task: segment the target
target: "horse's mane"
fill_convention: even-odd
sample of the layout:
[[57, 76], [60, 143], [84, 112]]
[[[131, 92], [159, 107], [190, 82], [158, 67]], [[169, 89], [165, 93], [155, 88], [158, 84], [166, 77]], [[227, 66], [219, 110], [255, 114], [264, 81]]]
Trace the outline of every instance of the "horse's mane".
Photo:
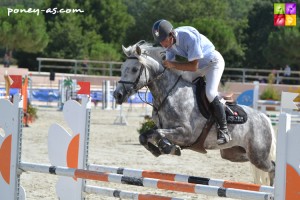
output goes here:
[[141, 45], [139, 45], [142, 51], [143, 52], [148, 55], [152, 57], [159, 62], [163, 61], [162, 60], [165, 56], [165, 49], [159, 46], [155, 46], [154, 44], [149, 42], [143, 41], [143, 43], [141, 42], [139, 42], [136, 44], [141, 43]]
[[[151, 57], [158, 62], [161, 63], [163, 59], [165, 59], [166, 54], [166, 50], [162, 47], [160, 46], [156, 46], [152, 43], [142, 41], [139, 42], [134, 45], [139, 45], [142, 51], [142, 53]], [[171, 74], [173, 74], [177, 76], [182, 76], [184, 81], [186, 81], [190, 83], [190, 85], [192, 81], [200, 75], [196, 76], [195, 77], [195, 73], [186, 71], [174, 70], [170, 70]], [[145, 62], [144, 64], [146, 64]]]

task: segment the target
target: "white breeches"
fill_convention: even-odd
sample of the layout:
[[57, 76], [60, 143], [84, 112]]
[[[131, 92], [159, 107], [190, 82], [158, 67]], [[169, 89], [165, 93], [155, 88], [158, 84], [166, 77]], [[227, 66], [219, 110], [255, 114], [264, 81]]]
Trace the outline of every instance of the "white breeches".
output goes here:
[[206, 95], [208, 99], [209, 102], [211, 103], [218, 94], [218, 88], [225, 66], [225, 62], [222, 56], [219, 52], [216, 51], [215, 58], [210, 62], [209, 66], [205, 68], [202, 72], [206, 78]]

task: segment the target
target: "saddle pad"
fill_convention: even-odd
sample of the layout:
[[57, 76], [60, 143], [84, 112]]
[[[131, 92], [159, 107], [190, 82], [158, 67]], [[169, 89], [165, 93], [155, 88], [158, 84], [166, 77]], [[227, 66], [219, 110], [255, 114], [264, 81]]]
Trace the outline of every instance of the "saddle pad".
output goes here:
[[226, 103], [226, 104], [229, 108], [230, 109], [226, 108], [225, 110], [227, 123], [230, 124], [242, 124], [246, 122], [248, 117], [247, 118], [247, 114], [242, 107], [241, 107], [235, 103]]

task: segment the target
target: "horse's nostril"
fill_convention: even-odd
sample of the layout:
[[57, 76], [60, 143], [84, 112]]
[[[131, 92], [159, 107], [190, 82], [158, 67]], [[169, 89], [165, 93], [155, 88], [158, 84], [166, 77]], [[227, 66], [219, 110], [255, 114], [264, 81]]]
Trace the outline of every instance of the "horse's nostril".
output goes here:
[[115, 99], [121, 99], [123, 95], [122, 92], [118, 91], [115, 91], [113, 95]]

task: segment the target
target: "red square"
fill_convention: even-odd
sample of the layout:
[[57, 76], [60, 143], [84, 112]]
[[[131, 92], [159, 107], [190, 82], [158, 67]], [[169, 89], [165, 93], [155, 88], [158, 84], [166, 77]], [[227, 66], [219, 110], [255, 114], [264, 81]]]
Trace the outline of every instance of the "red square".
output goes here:
[[274, 26], [285, 26], [285, 15], [283, 14], [275, 14], [274, 17]]

